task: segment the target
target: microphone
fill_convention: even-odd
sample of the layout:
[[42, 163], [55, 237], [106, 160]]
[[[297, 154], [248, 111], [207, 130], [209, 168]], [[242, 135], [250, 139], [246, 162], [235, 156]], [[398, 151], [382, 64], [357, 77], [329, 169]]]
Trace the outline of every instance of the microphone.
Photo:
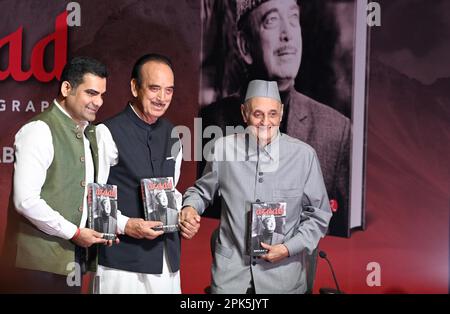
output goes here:
[[328, 288], [320, 288], [319, 291], [320, 294], [344, 294], [344, 292], [340, 290], [336, 276], [333, 268], [331, 263], [327, 257], [327, 255], [324, 251], [320, 251], [319, 254], [320, 258], [325, 259], [327, 262], [329, 266], [332, 273], [333, 277], [336, 287], [336, 289]]

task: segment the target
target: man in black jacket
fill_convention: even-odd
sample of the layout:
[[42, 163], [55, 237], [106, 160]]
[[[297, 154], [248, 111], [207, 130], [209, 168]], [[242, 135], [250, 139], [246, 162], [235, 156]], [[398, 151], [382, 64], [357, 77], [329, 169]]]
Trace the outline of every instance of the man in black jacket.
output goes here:
[[[172, 63], [167, 57], [156, 54], [149, 54], [140, 58], [133, 68], [131, 80], [131, 91], [133, 97], [122, 112], [98, 126], [97, 133], [101, 160], [112, 167], [105, 173], [99, 173], [99, 179], [118, 186], [118, 207], [123, 215], [130, 218], [117, 221], [121, 244], [105, 250], [101, 248], [99, 252], [99, 264], [97, 275], [99, 293], [180, 293], [180, 233], [166, 233], [152, 229], [163, 224], [159, 221], [145, 221], [143, 203], [140, 190], [140, 180], [144, 178], [173, 177], [175, 187], [180, 174], [181, 156], [181, 146], [178, 138], [172, 138], [173, 125], [162, 117], [170, 105], [174, 89], [174, 76]], [[181, 216], [181, 236], [191, 239], [199, 229], [200, 216], [194, 211], [183, 209]], [[181, 195], [179, 195], [178, 207], [181, 207]]]

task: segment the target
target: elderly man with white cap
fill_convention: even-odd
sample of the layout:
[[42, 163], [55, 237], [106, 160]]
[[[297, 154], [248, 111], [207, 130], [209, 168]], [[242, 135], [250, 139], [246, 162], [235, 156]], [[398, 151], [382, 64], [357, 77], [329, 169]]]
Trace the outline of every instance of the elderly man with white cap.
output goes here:
[[[306, 292], [305, 255], [315, 249], [319, 241], [326, 233], [331, 216], [331, 211], [317, 155], [312, 147], [279, 131], [283, 110], [277, 83], [269, 81], [255, 80], [249, 83], [244, 103], [241, 107], [242, 116], [248, 127], [244, 133], [227, 136], [216, 141], [211, 151], [202, 177], [198, 179], [193, 187], [188, 188], [184, 196], [183, 207], [191, 207], [201, 214], [212, 201], [216, 192], [220, 192], [223, 200], [219, 232], [214, 247], [211, 293], [302, 293]], [[248, 253], [249, 205], [254, 202], [287, 202], [287, 210], [284, 240], [282, 244], [272, 245], [262, 244], [269, 252], [260, 258], [252, 258]], [[303, 219], [302, 211], [309, 211], [308, 219]]]

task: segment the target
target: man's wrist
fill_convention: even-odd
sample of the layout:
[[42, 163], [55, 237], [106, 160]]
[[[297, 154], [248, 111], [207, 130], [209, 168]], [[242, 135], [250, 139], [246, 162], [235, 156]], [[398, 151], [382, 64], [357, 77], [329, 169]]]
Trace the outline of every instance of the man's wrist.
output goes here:
[[283, 243], [282, 245], [285, 247], [287, 255], [286, 257], [290, 257], [290, 255], [289, 248]]
[[69, 240], [73, 242], [74, 241], [79, 237], [81, 232], [80, 228], [77, 228], [77, 229], [74, 235], [74, 236]]
[[182, 210], [185, 208], [190, 207], [196, 211], [198, 213], [197, 209], [193, 206], [191, 205], [186, 205], [182, 206], [182, 207], [181, 211]]

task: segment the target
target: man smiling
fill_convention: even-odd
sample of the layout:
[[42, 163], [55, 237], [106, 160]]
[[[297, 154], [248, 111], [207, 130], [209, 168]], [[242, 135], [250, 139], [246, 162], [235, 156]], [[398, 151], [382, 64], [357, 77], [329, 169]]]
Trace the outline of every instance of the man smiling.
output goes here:
[[[211, 150], [203, 176], [195, 182], [195, 186], [188, 188], [184, 196], [183, 209], [197, 210], [200, 215], [212, 201], [215, 194], [220, 191], [222, 195], [223, 205], [218, 235], [213, 246], [214, 251], [211, 289], [212, 293], [303, 293], [307, 290], [305, 264], [305, 255], [316, 249], [318, 242], [326, 233], [331, 213], [318, 159], [314, 150], [309, 145], [282, 133], [278, 129], [284, 113], [276, 81], [253, 80], [248, 85], [245, 101], [241, 106], [241, 113], [248, 128], [245, 133], [231, 135], [218, 139]], [[284, 242], [272, 245], [260, 243], [268, 252], [259, 259], [250, 257], [246, 245], [246, 235], [248, 231], [248, 204], [255, 202], [286, 202], [286, 232], [283, 236]], [[307, 220], [302, 219], [303, 212], [312, 208], [312, 212]]]
[[[17, 239], [11, 240], [15, 245], [15, 264], [17, 268], [17, 292], [60, 293], [69, 293], [80, 292], [80, 287], [68, 287], [66, 277], [72, 269], [73, 262], [82, 263], [81, 254], [75, 254], [96, 243], [107, 244], [108, 240], [102, 239], [102, 234], [84, 227], [87, 219], [86, 206], [87, 183], [94, 182], [94, 174], [98, 158], [94, 127], [89, 123], [95, 120], [97, 112], [103, 103], [103, 95], [106, 91], [107, 68], [96, 60], [84, 57], [77, 57], [68, 62], [62, 73], [58, 97], [47, 111], [40, 114], [20, 129], [15, 138], [14, 190], [13, 197], [16, 211], [25, 218], [20, 221], [17, 232]], [[16, 291], [15, 287], [11, 287], [12, 291]]]

